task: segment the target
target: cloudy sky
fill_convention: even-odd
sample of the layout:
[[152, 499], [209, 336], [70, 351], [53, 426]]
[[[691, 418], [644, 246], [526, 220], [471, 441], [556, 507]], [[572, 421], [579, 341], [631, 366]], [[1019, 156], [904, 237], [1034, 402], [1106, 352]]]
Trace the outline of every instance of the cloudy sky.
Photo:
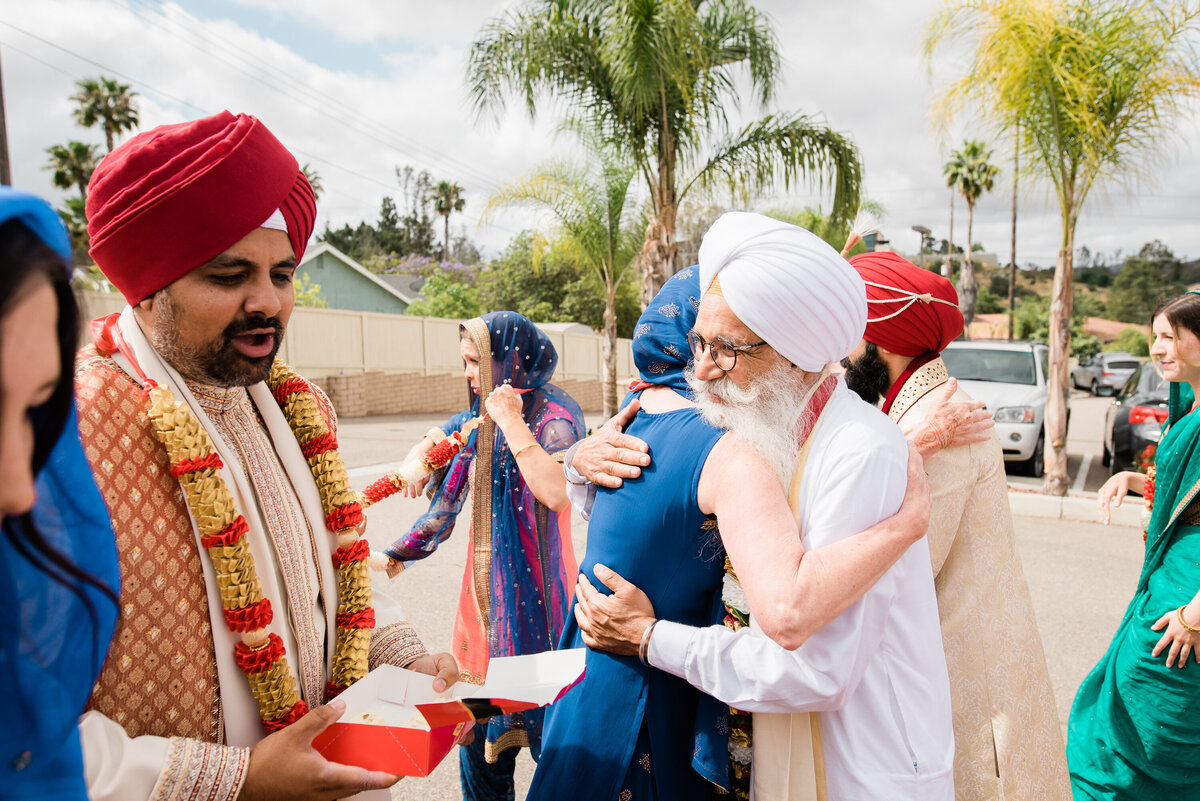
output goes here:
[[[400, 194], [393, 168], [408, 164], [467, 188], [467, 210], [455, 220], [490, 256], [537, 217], [512, 212], [479, 222], [489, 192], [551, 156], [571, 156], [570, 143], [554, 139], [554, 109], [535, 120], [516, 110], [497, 121], [477, 121], [463, 84], [468, 47], [482, 25], [513, 3], [496, 0], [182, 0], [173, 4], [144, 0], [0, 0], [0, 60], [14, 184], [54, 199], [44, 148], [74, 139], [104, 144], [101, 132], [75, 127], [70, 115], [75, 81], [103, 74], [131, 84], [140, 95], [142, 129], [227, 110], [256, 114], [296, 155], [319, 171], [325, 187], [318, 227], [376, 219], [381, 197]], [[925, 225], [940, 239], [948, 233], [949, 195], [940, 174], [949, 151], [981, 130], [966, 120], [941, 133], [930, 124], [927, 107], [934, 88], [918, 52], [924, 24], [938, 0], [757, 0], [775, 23], [785, 64], [778, 96], [765, 111], [749, 103], [731, 116], [745, 121], [771, 110], [799, 111], [819, 117], [856, 140], [865, 161], [866, 195], [885, 207], [884, 231], [898, 249], [912, 251], [918, 241], [910, 226]], [[1160, 239], [1181, 256], [1200, 257], [1200, 155], [1190, 143], [1200, 141], [1200, 125], [1190, 119], [1167, 146], [1165, 161], [1148, 180], [1134, 187], [1107, 186], [1088, 200], [1076, 242], [1100, 253], [1135, 252], [1148, 240]], [[1043, 185], [1022, 186], [1017, 262], [1052, 265], [1059, 236], [1056, 210]], [[997, 142], [995, 159], [1004, 169], [997, 186], [977, 207], [974, 239], [1007, 259], [1012, 192], [1007, 147]], [[829, 200], [803, 190], [759, 201], [759, 208], [829, 204]], [[955, 241], [965, 238], [965, 210], [958, 203]]]

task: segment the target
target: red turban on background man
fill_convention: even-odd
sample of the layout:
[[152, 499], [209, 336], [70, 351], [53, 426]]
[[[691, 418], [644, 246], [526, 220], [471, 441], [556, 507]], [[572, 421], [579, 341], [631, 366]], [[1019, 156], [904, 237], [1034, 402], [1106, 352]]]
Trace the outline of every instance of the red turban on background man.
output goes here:
[[86, 206], [91, 257], [132, 306], [233, 246], [279, 210], [296, 258], [301, 259], [315, 223], [316, 197], [295, 158], [256, 117], [225, 111], [200, 120], [158, 127], [137, 135], [103, 158], [91, 178]]
[[893, 252], [870, 252], [851, 257], [849, 261], [866, 284], [868, 314], [864, 339], [890, 352], [904, 356], [920, 356], [930, 353], [939, 353], [964, 330], [964, 318], [958, 307], [958, 296], [951, 282], [938, 274], [920, 268]]

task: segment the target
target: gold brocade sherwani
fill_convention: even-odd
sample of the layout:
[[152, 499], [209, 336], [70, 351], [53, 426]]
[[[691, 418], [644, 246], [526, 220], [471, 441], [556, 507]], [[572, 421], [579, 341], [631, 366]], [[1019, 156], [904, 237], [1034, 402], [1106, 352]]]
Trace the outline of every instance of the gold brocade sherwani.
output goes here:
[[[152, 754], [165, 760], [151, 795], [132, 790], [117, 772], [107, 782], [107, 794], [88, 786], [94, 797], [234, 800], [244, 779], [249, 749], [227, 746], [228, 699], [223, 699], [203, 564], [186, 501], [146, 412], [149, 405], [140, 385], [115, 362], [89, 346], [79, 353], [75, 373], [81, 440], [114, 524], [121, 570], [121, 616], [110, 651], [88, 707], [119, 726], [125, 736], [170, 743]], [[311, 528], [245, 391], [191, 387], [213, 421], [215, 435], [227, 441], [257, 493], [258, 512], [267, 523], [280, 579], [288, 589], [286, 603], [276, 605], [276, 617], [286, 616], [296, 639], [290, 654], [300, 667], [298, 679], [307, 701], [321, 703], [329, 650], [324, 624], [314, 627], [305, 610], [336, 608], [336, 598], [318, 597]], [[402, 621], [377, 627], [371, 642], [370, 663], [404, 665], [426, 652], [410, 626]], [[318, 391], [316, 400], [331, 431], [336, 432], [336, 418], [326, 397]]]
[[[1061, 730], [1030, 596], [1016, 551], [1001, 448], [995, 434], [987, 442], [947, 449], [925, 460], [932, 500], [929, 541], [951, 690], [955, 741], [955, 788], [958, 801], [1069, 801], [1071, 794]], [[906, 433], [924, 423], [949, 376], [940, 357], [921, 367], [906, 380], [888, 413]], [[960, 391], [954, 401], [970, 400]]]

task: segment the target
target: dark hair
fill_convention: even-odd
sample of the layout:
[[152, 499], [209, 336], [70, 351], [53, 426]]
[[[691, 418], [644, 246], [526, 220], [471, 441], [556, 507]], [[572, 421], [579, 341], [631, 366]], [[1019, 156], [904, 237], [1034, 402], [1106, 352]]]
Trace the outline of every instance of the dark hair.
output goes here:
[[1151, 339], [1153, 339], [1153, 322], [1160, 315], [1165, 316], [1173, 331], [1177, 332], [1179, 328], [1185, 328], [1200, 339], [1200, 295], [1190, 292], [1172, 298], [1164, 302], [1155, 309], [1150, 318], [1151, 332]]
[[[18, 218], [0, 224], [0, 319], [7, 315], [20, 301], [44, 282], [54, 290], [58, 306], [57, 332], [59, 349], [60, 377], [51, 397], [31, 413], [34, 432], [32, 465], [35, 475], [44, 466], [65, 428], [73, 404], [73, 380], [75, 347], [79, 338], [80, 314], [63, 258]], [[117, 598], [113, 590], [52, 546], [38, 530], [30, 513], [3, 517], [2, 531], [14, 548], [38, 568], [76, 593], [88, 608], [90, 614], [95, 614], [89, 599], [78, 584], [83, 583], [96, 587], [116, 603]]]

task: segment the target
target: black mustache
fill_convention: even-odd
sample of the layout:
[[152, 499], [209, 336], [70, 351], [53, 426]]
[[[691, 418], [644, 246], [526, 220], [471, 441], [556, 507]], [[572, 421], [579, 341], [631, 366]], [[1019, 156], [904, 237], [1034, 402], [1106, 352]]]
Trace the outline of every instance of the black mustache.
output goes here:
[[283, 323], [276, 317], [269, 318], [261, 317], [256, 318], [252, 317], [236, 320], [229, 324], [223, 332], [223, 336], [228, 340], [254, 330], [269, 328], [273, 329], [276, 339], [281, 338], [283, 331]]

